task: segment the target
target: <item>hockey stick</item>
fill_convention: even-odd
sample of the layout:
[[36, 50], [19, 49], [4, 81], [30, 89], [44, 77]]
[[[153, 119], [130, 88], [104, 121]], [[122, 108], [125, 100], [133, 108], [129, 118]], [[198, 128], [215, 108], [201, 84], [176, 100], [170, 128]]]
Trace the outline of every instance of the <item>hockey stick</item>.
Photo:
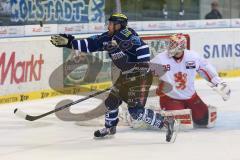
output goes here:
[[101, 94], [107, 91], [111, 90], [112, 87], [106, 89], [95, 93], [87, 96], [83, 98], [79, 99], [68, 104], [67, 104], [55, 109], [43, 114], [36, 116], [32, 116], [25, 113], [17, 108], [14, 109], [14, 114], [18, 117], [22, 118], [29, 121], [34, 121], [49, 115], [53, 113], [57, 112], [64, 109], [81, 102], [83, 101], [91, 98]]

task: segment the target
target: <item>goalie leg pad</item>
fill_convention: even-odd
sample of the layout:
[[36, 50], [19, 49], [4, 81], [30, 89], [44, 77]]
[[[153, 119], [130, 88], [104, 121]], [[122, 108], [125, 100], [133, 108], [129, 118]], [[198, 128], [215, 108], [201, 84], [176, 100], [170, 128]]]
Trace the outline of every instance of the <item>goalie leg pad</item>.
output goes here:
[[191, 99], [186, 100], [187, 108], [191, 109], [192, 110], [192, 114], [193, 120], [196, 125], [205, 126], [208, 124], [209, 114], [208, 109], [208, 105], [203, 102], [199, 96], [195, 93], [192, 97]]
[[208, 108], [209, 112], [209, 116], [207, 128], [211, 128], [215, 126], [216, 121], [217, 117], [217, 108], [213, 106], [210, 106], [209, 104]]
[[168, 116], [174, 116], [176, 120], [178, 120], [180, 123], [180, 129], [183, 130], [193, 129], [195, 127], [203, 127], [210, 128], [214, 127], [216, 122], [217, 116], [217, 111], [216, 107], [210, 106], [209, 104], [208, 109], [208, 115], [207, 115], [203, 118], [193, 122], [192, 113], [191, 109], [178, 110], [162, 111], [161, 110], [161, 115]]
[[164, 111], [162, 110], [160, 111], [162, 115], [167, 116], [174, 116], [176, 120], [178, 120], [180, 124], [180, 129], [182, 130], [186, 130], [193, 129], [193, 122], [191, 109], [183, 109], [181, 110], [174, 110]]

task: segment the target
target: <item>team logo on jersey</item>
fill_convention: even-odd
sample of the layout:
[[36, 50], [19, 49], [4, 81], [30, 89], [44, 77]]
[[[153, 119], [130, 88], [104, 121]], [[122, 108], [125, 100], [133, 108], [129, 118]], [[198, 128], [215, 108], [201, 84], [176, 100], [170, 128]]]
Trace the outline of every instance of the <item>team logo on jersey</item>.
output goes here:
[[174, 80], [176, 84], [176, 89], [180, 90], [184, 90], [186, 88], [187, 78], [187, 74], [186, 73], [178, 72], [179, 73], [175, 73], [174, 76]]
[[196, 65], [195, 61], [187, 61], [186, 63], [185, 61], [186, 69], [195, 69], [196, 67]]
[[126, 37], [128, 37], [132, 34], [131, 31], [130, 32], [127, 28], [119, 32], [122, 34]]

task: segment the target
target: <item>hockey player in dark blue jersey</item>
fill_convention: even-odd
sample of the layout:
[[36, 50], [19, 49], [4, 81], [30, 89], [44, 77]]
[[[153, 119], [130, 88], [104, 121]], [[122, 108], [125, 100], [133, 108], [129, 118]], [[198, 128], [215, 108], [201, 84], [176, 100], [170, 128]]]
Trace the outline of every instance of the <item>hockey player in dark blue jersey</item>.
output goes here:
[[150, 54], [148, 45], [142, 41], [142, 40], [134, 30], [127, 27], [128, 18], [124, 14], [118, 13], [110, 15], [108, 27], [108, 31], [100, 35], [96, 35], [85, 39], [75, 39], [74, 36], [65, 34], [55, 35], [51, 37], [51, 43], [58, 47], [66, 47], [83, 52], [108, 51], [108, 53], [113, 62], [121, 71], [120, 75], [115, 82], [111, 91], [105, 102], [107, 109], [105, 116], [105, 127], [102, 129], [94, 132], [94, 137], [103, 137], [107, 135], [112, 135], [116, 133], [116, 127], [119, 121], [118, 117], [119, 107], [123, 101], [128, 104], [128, 110], [131, 116], [134, 120], [143, 121], [154, 127], [161, 128], [165, 126], [167, 129], [167, 135], [166, 140], [170, 141], [173, 135], [174, 131], [175, 120], [172, 118], [166, 118], [150, 109], [146, 109], [144, 108], [148, 94], [148, 92], [152, 82], [152, 76], [148, 64], [150, 60]]

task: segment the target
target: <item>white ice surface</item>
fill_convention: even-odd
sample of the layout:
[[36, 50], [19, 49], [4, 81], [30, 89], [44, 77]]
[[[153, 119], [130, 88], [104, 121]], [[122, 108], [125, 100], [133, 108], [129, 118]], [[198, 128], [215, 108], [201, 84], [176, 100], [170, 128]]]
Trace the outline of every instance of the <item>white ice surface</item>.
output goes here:
[[[59, 101], [69, 97], [75, 99], [80, 97], [74, 96], [64, 96], [35, 101], [3, 105], [0, 106], [0, 160], [96, 160], [141, 160], [156, 160], [154, 159], [164, 160], [240, 160], [240, 108], [239, 104], [240, 96], [240, 78], [226, 80], [232, 89], [232, 96], [229, 101], [224, 102], [219, 95], [210, 90], [205, 81], [200, 80], [196, 82], [196, 87], [199, 94], [205, 102], [218, 107], [218, 120], [215, 128], [211, 129], [197, 129], [178, 133], [177, 141], [173, 144], [164, 144], [164, 133], [153, 131], [139, 131], [133, 130], [127, 127], [118, 127], [118, 131], [114, 138], [99, 140], [92, 139], [94, 130], [100, 127], [86, 127], [77, 125], [75, 122], [65, 122], [58, 119], [54, 114], [34, 122], [30, 122], [17, 118], [13, 113], [14, 108], [17, 107], [30, 114], [37, 115], [51, 110]], [[86, 106], [94, 107], [102, 101], [92, 99], [81, 103], [72, 107], [72, 111], [77, 112], [79, 108]], [[158, 98], [150, 98], [147, 104], [158, 104]]]

